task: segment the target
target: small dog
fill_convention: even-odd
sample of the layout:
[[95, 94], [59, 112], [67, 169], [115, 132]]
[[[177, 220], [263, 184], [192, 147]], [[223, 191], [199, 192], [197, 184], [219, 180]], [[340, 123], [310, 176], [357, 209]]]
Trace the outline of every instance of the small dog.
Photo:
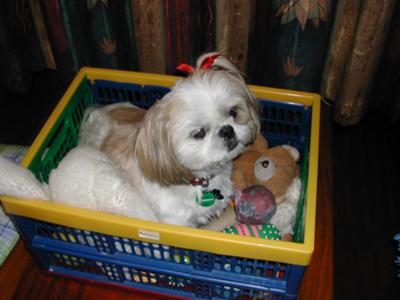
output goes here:
[[225, 58], [217, 53], [206, 53], [197, 60], [196, 67], [188, 77], [177, 81], [170, 92], [146, 111], [128, 103], [120, 103], [92, 109], [86, 115], [80, 131], [80, 144], [94, 146], [102, 151], [127, 172], [137, 193], [149, 204], [160, 222], [193, 227], [205, 224], [212, 218], [219, 215], [227, 207], [229, 198], [234, 195], [234, 188], [231, 180], [232, 162], [258, 134], [260, 129], [258, 102], [248, 88], [238, 70]]

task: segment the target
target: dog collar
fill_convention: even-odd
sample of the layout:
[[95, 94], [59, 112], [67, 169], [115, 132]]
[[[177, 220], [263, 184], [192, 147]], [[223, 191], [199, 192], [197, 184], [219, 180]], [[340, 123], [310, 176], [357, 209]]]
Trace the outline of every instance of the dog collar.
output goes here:
[[201, 206], [204, 207], [209, 207], [213, 205], [214, 205], [216, 200], [221, 200], [224, 198], [219, 189], [214, 189], [210, 191], [207, 189], [209, 184], [209, 179], [205, 177], [200, 177], [202, 178], [193, 178], [190, 183], [194, 186], [198, 186], [198, 185], [202, 187], [202, 194], [201, 198], [197, 196], [196, 197], [195, 202]]

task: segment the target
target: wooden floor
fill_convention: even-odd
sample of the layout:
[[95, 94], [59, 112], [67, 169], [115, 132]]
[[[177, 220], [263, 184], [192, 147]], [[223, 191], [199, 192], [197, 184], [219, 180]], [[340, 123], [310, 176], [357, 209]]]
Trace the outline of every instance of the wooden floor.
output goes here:
[[[400, 281], [396, 280], [393, 266], [394, 246], [391, 241], [395, 232], [400, 232], [400, 192], [395, 188], [400, 178], [397, 172], [400, 168], [399, 134], [398, 127], [387, 124], [379, 113], [369, 113], [358, 126], [343, 128], [333, 124], [331, 120], [331, 110], [324, 106], [321, 125], [316, 244], [313, 260], [306, 272], [300, 292], [299, 299], [311, 300], [315, 299], [330, 300], [333, 292], [336, 299], [400, 299]], [[10, 257], [0, 268], [0, 299], [124, 299], [128, 297], [140, 299], [138, 295], [129, 291], [52, 276], [39, 270], [27, 253], [23, 244], [19, 242]], [[0, 143], [29, 144], [32, 140], [60, 96], [64, 88], [60, 83], [56, 73], [48, 71], [35, 77], [32, 96], [18, 97], [0, 90]], [[160, 299], [160, 297], [146, 297], [142, 299]], [[12, 99], [10, 104], [7, 99]]]

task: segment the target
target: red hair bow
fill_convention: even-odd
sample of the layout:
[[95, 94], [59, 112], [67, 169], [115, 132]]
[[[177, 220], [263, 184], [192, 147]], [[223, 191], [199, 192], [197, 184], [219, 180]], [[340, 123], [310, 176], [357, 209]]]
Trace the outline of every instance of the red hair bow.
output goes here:
[[[208, 57], [204, 60], [200, 66], [200, 69], [205, 70], [210, 69], [214, 63], [216, 59], [221, 55], [219, 54], [215, 54]], [[188, 73], [193, 73], [195, 70], [196, 69], [187, 64], [181, 64], [177, 66], [178, 71], [179, 70]]]

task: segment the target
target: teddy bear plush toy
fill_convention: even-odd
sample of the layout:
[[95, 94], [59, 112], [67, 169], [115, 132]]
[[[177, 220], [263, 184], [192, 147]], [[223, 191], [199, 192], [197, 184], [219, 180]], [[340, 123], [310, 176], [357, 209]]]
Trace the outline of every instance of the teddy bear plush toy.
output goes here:
[[247, 147], [246, 151], [234, 160], [232, 177], [237, 193], [236, 193], [233, 206], [227, 209], [221, 217], [213, 220], [204, 229], [219, 231], [226, 229], [230, 229], [241, 224], [256, 226], [270, 224], [279, 230], [284, 240], [292, 240], [294, 231], [298, 202], [300, 197], [301, 185], [298, 162], [299, 158], [299, 151], [295, 148], [289, 145], [281, 145], [269, 148], [267, 140], [260, 134], [254, 143]]
[[36, 199], [50, 201], [82, 208], [102, 211], [124, 216], [154, 221], [158, 220], [151, 207], [139, 197], [130, 182], [128, 175], [104, 154], [94, 147], [86, 146], [79, 146], [71, 150], [60, 162], [56, 169], [52, 170], [49, 177], [48, 184], [40, 182], [32, 172], [0, 156], [0, 194], [25, 199]]
[[[274, 199], [276, 207], [272, 216], [269, 220], [270, 223], [279, 229], [285, 240], [291, 240], [292, 238], [298, 203], [300, 197], [301, 185], [301, 181], [299, 177], [299, 167], [297, 163], [299, 159], [299, 153], [297, 149], [289, 145], [281, 145], [269, 148], [267, 140], [263, 136], [259, 135], [254, 143], [248, 147], [246, 151], [235, 160], [233, 170], [232, 179], [236, 187], [240, 191], [244, 191], [250, 187], [255, 186], [261, 186], [270, 191]], [[241, 198], [235, 197], [236, 216], [239, 221], [243, 218], [242, 214], [237, 208], [241, 205], [241, 201], [248, 201], [250, 197]], [[256, 197], [249, 201], [259, 201]]]

